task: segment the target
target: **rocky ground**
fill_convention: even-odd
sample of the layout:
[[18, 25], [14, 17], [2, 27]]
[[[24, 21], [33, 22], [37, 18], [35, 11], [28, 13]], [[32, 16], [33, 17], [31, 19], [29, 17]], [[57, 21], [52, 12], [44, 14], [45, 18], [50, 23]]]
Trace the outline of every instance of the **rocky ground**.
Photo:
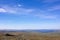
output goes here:
[[54, 36], [50, 36], [52, 35], [48, 36], [50, 35], [43, 35], [39, 34], [35, 33], [37, 34], [33, 33], [28, 33], [16, 32], [18, 33], [12, 32], [14, 33], [0, 33], [0, 40], [60, 40], [60, 35]]

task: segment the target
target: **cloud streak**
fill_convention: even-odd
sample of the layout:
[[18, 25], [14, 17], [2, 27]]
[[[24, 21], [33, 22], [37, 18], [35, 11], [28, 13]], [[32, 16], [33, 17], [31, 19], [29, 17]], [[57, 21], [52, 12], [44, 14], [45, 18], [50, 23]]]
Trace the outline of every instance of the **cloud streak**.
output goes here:
[[55, 5], [57, 6], [53, 6], [48, 9], [48, 11], [53, 11], [60, 10], [60, 5]]
[[0, 8], [0, 12], [7, 12], [4, 8]]
[[14, 7], [6, 6], [2, 6], [2, 8], [0, 8], [0, 12], [3, 12], [16, 14], [25, 14], [23, 13], [27, 14], [25, 13], [30, 13], [34, 11], [33, 9], [21, 8], [20, 5], [18, 7]]
[[52, 3], [60, 1], [60, 0], [45, 0], [42, 2], [47, 3]]
[[40, 18], [47, 19], [56, 19], [58, 17], [54, 15], [47, 15], [42, 14], [38, 15], [34, 15]]
[[[58, 17], [56, 16], [51, 14], [50, 16], [48, 12], [48, 15], [46, 15], [47, 13], [45, 11], [37, 9], [31, 9], [23, 8], [19, 6], [20, 7], [16, 7], [6, 6], [2, 6], [2, 8], [0, 8], [0, 12], [2, 12], [11, 14], [15, 14], [22, 15], [20, 14], [24, 15], [29, 14], [30, 15], [34, 14], [32, 15], [40, 18], [51, 19], [56, 19]], [[54, 7], [53, 8], [54, 10]], [[51, 8], [51, 10], [52, 10], [52, 9]]]

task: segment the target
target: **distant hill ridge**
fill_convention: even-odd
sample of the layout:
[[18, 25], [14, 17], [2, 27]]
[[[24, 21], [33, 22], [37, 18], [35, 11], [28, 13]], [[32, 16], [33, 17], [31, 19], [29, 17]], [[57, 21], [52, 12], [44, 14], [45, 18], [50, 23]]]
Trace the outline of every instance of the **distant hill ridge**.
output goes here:
[[60, 30], [0, 30], [0, 32], [40, 32], [44, 33], [51, 32], [60, 32]]

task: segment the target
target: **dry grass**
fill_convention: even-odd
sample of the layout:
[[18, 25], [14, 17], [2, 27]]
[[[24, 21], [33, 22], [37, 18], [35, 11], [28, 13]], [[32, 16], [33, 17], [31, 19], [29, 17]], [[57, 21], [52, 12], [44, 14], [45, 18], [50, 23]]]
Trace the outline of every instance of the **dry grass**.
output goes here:
[[16, 36], [5, 36], [6, 33], [0, 33], [0, 40], [60, 40], [60, 35], [55, 36], [51, 36], [52, 35], [48, 36], [50, 35], [47, 35], [35, 34], [36, 33], [31, 34], [33, 33], [26, 33], [20, 32], [14, 33], [16, 32], [11, 33], [10, 31], [10, 34], [14, 34]]

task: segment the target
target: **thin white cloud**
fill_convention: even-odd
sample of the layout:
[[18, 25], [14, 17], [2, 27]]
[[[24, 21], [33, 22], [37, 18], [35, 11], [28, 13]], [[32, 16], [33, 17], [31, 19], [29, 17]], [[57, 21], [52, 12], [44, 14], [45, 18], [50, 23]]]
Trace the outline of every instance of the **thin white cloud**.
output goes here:
[[[6, 6], [2, 6], [2, 10], [1, 8], [0, 10], [5, 12], [6, 11], [8, 13], [19, 14], [25, 14], [30, 13], [34, 11], [33, 9], [29, 9], [20, 7], [20, 5], [19, 5], [16, 7]], [[4, 8], [4, 9], [3, 10], [3, 8]]]
[[41, 14], [39, 15], [35, 15], [35, 16], [45, 19], [56, 19], [58, 17], [54, 15], [47, 15]]
[[0, 12], [7, 12], [4, 8], [0, 8]]
[[34, 15], [34, 16], [45, 19], [57, 19], [58, 17], [58, 15], [55, 15], [54, 13], [54, 15], [51, 13], [47, 11], [43, 10], [39, 10], [39, 13], [38, 10], [34, 12], [36, 13], [32, 15]]
[[56, 6], [58, 5], [51, 7], [47, 10], [50, 11], [60, 10], [60, 5]]
[[45, 0], [42, 2], [47, 3], [53, 3], [59, 1], [60, 1], [60, 0]]
[[[52, 19], [56, 19], [58, 17], [51, 14], [50, 16], [48, 12], [48, 15], [46, 15], [47, 13], [45, 11], [36, 9], [30, 9], [19, 7], [14, 7], [6, 6], [2, 6], [4, 7], [0, 8], [0, 12], [5, 12], [11, 14], [9, 13], [14, 14], [21, 14], [25, 15], [28, 14], [32, 15], [33, 13], [33, 16], [36, 16], [41, 18]], [[3, 8], [4, 8], [4, 9], [3, 10]], [[40, 12], [39, 13], [39, 11], [40, 11]], [[36, 14], [37, 15], [35, 15], [35, 14]]]
[[16, 6], [20, 7], [23, 6], [19, 4]]

